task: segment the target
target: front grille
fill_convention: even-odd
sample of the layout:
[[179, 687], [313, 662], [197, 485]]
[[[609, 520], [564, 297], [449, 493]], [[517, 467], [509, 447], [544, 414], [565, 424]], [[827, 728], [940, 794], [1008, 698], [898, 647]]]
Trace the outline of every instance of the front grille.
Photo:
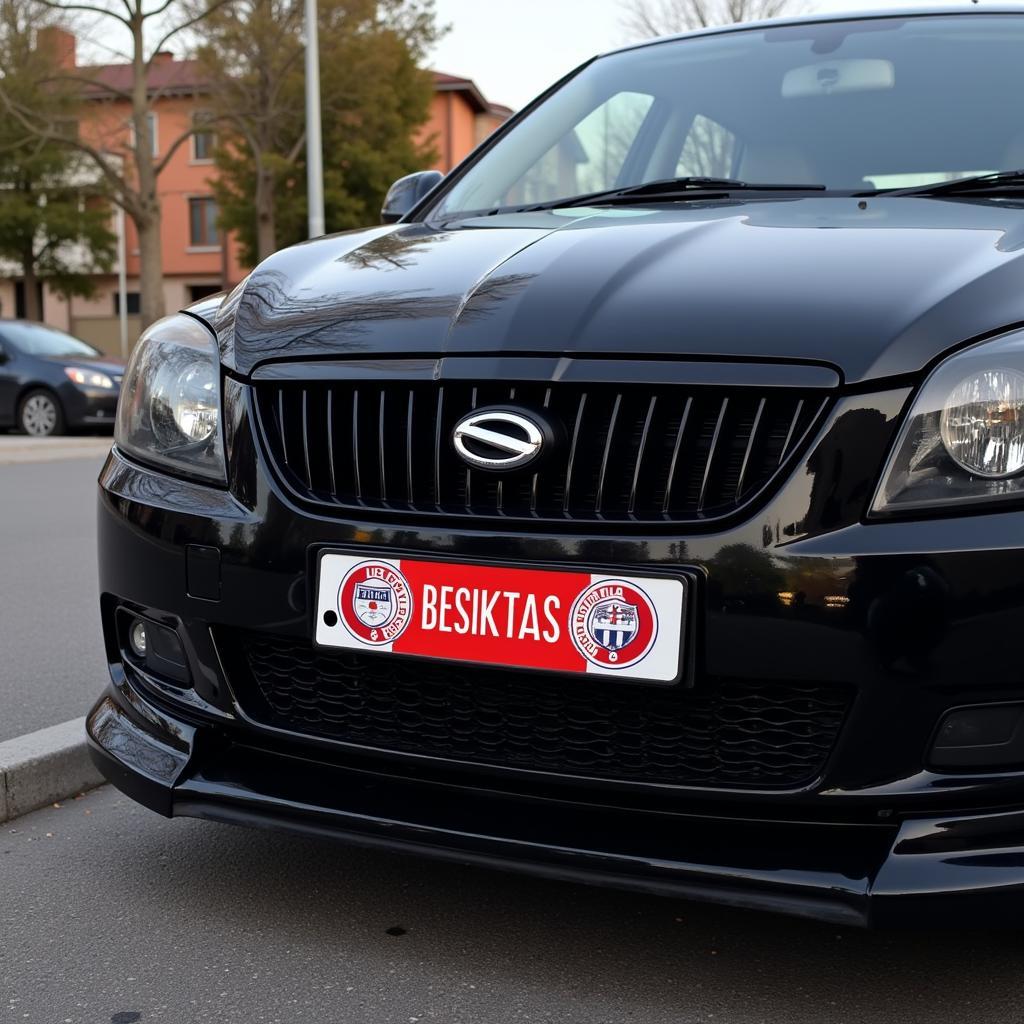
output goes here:
[[[347, 380], [256, 383], [257, 406], [269, 454], [284, 483], [299, 500], [325, 509], [559, 521], [642, 522], [701, 522], [725, 517], [768, 491], [827, 404], [820, 390], [730, 388], [640, 384], [607, 385], [574, 383]], [[476, 408], [511, 404], [543, 414], [560, 429], [561, 439], [536, 467], [508, 475], [469, 469], [455, 451], [451, 439], [456, 422]]]
[[839, 732], [848, 704], [848, 691], [829, 685], [707, 681], [695, 690], [658, 688], [399, 659], [347, 651], [325, 652], [299, 641], [262, 635], [233, 634], [223, 640], [239, 701], [253, 719], [264, 724], [369, 748], [493, 766], [635, 782], [713, 787], [793, 788], [813, 781], [821, 772]]

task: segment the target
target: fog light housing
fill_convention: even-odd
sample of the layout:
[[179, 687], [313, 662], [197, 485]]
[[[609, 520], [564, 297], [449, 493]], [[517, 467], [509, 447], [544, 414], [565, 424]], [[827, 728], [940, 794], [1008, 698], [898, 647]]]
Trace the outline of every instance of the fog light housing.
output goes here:
[[930, 766], [936, 768], [1003, 768], [1019, 765], [1024, 766], [1024, 704], [999, 704], [955, 709], [947, 713], [940, 723], [929, 757]]
[[118, 613], [120, 642], [125, 660], [166, 682], [182, 687], [191, 686], [191, 676], [188, 662], [181, 639], [175, 630], [122, 608]]
[[145, 621], [136, 618], [131, 625], [129, 633], [129, 644], [134, 654], [139, 658], [144, 659], [147, 653], [148, 644]]

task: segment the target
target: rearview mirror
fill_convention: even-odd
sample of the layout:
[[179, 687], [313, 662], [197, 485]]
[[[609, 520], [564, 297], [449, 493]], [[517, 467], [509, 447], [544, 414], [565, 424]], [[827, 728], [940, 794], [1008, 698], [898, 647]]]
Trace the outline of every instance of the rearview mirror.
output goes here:
[[412, 210], [442, 181], [444, 176], [437, 170], [417, 172], [404, 177], [395, 182], [388, 191], [381, 212], [381, 221], [386, 224], [395, 223]]
[[783, 77], [782, 94], [784, 99], [802, 98], [859, 92], [893, 90], [896, 84], [896, 73], [894, 64], [889, 60], [864, 58], [833, 60], [792, 69]]

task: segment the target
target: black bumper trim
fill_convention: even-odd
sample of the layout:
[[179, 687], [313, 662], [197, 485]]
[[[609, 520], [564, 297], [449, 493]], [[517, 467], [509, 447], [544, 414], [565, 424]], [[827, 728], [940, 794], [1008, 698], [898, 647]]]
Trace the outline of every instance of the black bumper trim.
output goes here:
[[[780, 825], [767, 837], [764, 823], [720, 820], [702, 816], [645, 812], [494, 792], [379, 773], [285, 755], [214, 738], [214, 730], [199, 730], [201, 757], [172, 748], [180, 736], [158, 736], [153, 721], [139, 717], [135, 692], [128, 707], [123, 685], [109, 690], [87, 719], [93, 759], [106, 779], [137, 801], [166, 816], [188, 816], [341, 838], [349, 842], [529, 873], [533, 875], [766, 910], [850, 925], [867, 924], [867, 876], [856, 877], [855, 860], [877, 860], [891, 843], [895, 830], [797, 824]], [[825, 870], [814, 867], [814, 859], [824, 860], [831, 849], [835, 863]], [[789, 870], [763, 866], [774, 857], [788, 861]]]
[[[685, 881], [679, 878], [660, 878], [588, 865], [584, 866], [525, 856], [467, 850], [457, 845], [439, 845], [436, 834], [431, 842], [418, 841], [410, 836], [394, 834], [387, 835], [354, 827], [343, 827], [336, 821], [320, 822], [315, 815], [299, 816], [270, 811], [260, 806], [242, 806], [204, 799], [175, 799], [173, 814], [245, 826], [339, 839], [351, 845], [524, 874], [539, 878], [719, 904], [738, 908], [774, 912], [848, 926], [863, 927], [868, 924], [866, 910], [837, 901], [801, 895], [753, 891], [738, 885], [732, 887], [717, 881]], [[580, 857], [581, 851], [566, 851], [571, 856]]]
[[1024, 892], [1024, 811], [909, 819], [886, 826], [757, 821], [642, 810], [491, 791], [344, 766], [235, 743], [214, 726], [194, 727], [160, 713], [146, 714], [141, 696], [124, 683], [111, 687], [86, 719], [93, 759], [105, 778], [135, 800], [166, 816], [187, 816], [338, 838], [351, 843], [566, 880], [812, 918], [840, 925], [1018, 927]]

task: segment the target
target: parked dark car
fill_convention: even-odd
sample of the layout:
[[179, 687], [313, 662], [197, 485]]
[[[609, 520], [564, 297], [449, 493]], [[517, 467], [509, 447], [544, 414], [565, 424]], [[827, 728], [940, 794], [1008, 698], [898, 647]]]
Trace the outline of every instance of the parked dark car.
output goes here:
[[51, 327], [29, 321], [0, 320], [0, 429], [13, 427], [31, 436], [50, 436], [77, 429], [113, 426], [124, 366], [81, 340]]
[[130, 360], [112, 454], [101, 475], [99, 530], [102, 619], [112, 682], [87, 719], [92, 753], [109, 780], [157, 812], [284, 828], [469, 862], [852, 923], [1019, 923], [1024, 901], [1024, 88], [1024, 5], [983, 3], [841, 19], [822, 16], [709, 31], [620, 51], [588, 63], [519, 115], [450, 176], [404, 179], [388, 198], [385, 226], [322, 239], [273, 255], [227, 298], [197, 305], [149, 329]]

